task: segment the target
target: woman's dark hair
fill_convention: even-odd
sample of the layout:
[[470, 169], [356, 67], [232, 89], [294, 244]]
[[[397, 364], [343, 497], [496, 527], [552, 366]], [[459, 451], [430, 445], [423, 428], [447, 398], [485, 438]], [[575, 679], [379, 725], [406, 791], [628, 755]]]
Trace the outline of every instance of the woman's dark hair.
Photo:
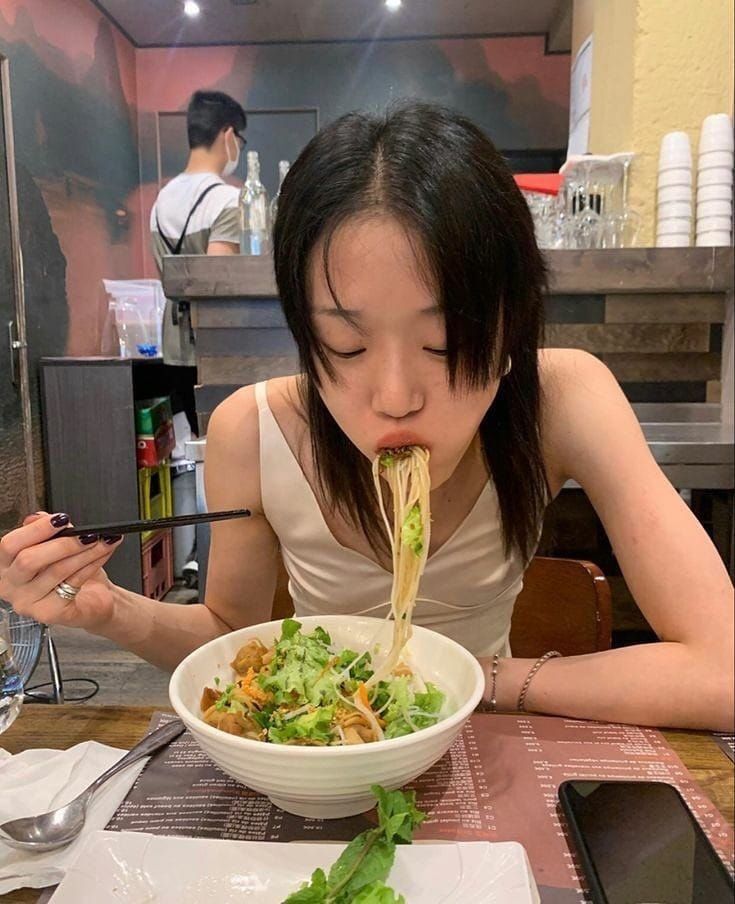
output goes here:
[[241, 105], [227, 94], [217, 91], [196, 91], [191, 97], [187, 110], [187, 135], [190, 149], [201, 147], [210, 148], [222, 130], [231, 126], [237, 134], [242, 134], [246, 127], [246, 114]]
[[312, 434], [312, 452], [319, 486], [328, 502], [365, 532], [372, 542], [385, 545], [368, 462], [337, 425], [320, 397], [317, 361], [332, 380], [334, 371], [315, 333], [308, 296], [310, 258], [319, 245], [327, 275], [330, 240], [339, 226], [352, 217], [385, 214], [397, 219], [416, 243], [418, 255], [446, 319], [448, 376], [453, 387], [483, 388], [513, 362], [479, 428], [486, 462], [498, 496], [506, 554], [515, 548], [526, 561], [535, 552], [547, 489], [540, 439], [540, 386], [537, 354], [543, 330], [543, 296], [546, 285], [545, 265], [535, 242], [532, 217], [507, 165], [488, 138], [472, 121], [447, 108], [412, 101], [390, 110], [384, 117], [360, 112], [345, 115], [315, 135], [292, 166], [282, 186], [274, 232], [274, 256], [277, 285], [286, 320], [297, 344], [305, 379], [302, 392]]

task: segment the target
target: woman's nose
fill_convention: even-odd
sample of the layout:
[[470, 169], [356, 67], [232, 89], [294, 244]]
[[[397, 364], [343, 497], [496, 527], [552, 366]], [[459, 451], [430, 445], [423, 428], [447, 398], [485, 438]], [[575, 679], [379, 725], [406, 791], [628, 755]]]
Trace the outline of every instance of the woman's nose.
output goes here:
[[387, 358], [382, 362], [374, 378], [373, 408], [379, 414], [396, 419], [403, 418], [422, 410], [424, 399], [417, 378], [405, 361], [401, 360], [401, 355], [392, 360]]

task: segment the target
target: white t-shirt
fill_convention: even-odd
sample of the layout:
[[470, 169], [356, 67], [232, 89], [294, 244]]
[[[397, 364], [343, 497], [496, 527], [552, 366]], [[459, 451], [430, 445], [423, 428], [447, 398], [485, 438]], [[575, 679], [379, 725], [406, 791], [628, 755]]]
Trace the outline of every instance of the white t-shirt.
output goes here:
[[[215, 173], [181, 173], [169, 182], [160, 192], [151, 210], [150, 223], [152, 248], [158, 269], [162, 273], [162, 258], [172, 252], [162, 235], [166, 236], [170, 244], [176, 247], [188, 217], [197, 200], [208, 187], [214, 185], [194, 211], [186, 227], [186, 232], [179, 254], [206, 254], [209, 243], [215, 241], [239, 244], [240, 235], [239, 214], [239, 190], [226, 183]], [[194, 347], [188, 312], [184, 310], [176, 318], [179, 324], [174, 324], [171, 302], [167, 302], [163, 328], [163, 354], [165, 363], [191, 366], [195, 364]]]

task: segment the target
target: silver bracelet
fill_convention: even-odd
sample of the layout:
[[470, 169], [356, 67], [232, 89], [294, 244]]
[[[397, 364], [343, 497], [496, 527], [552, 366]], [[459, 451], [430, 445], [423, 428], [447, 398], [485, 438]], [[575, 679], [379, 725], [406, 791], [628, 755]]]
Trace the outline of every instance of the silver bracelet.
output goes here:
[[539, 670], [548, 660], [563, 656], [559, 651], [549, 651], [539, 658], [528, 673], [520, 692], [516, 709], [520, 712], [525, 712], [525, 701], [528, 690], [532, 680], [535, 675]]
[[497, 677], [499, 666], [500, 653], [495, 653], [492, 661], [491, 678], [490, 713], [497, 713], [497, 700], [496, 695]]

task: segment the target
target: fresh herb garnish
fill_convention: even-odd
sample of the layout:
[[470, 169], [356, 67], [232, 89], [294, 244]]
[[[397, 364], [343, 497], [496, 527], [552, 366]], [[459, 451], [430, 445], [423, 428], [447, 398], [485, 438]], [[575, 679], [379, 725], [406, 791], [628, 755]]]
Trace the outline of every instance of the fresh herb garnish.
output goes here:
[[311, 881], [286, 899], [285, 904], [406, 904], [403, 897], [384, 885], [394, 862], [396, 845], [411, 843], [414, 831], [426, 817], [415, 805], [415, 792], [388, 791], [375, 784], [371, 789], [378, 802], [378, 827], [362, 832], [347, 846], [327, 874], [320, 868], [312, 874]]
[[226, 710], [232, 702], [232, 695], [236, 688], [235, 683], [231, 683], [226, 685], [225, 689], [219, 697], [215, 704], [216, 710], [221, 712]]

